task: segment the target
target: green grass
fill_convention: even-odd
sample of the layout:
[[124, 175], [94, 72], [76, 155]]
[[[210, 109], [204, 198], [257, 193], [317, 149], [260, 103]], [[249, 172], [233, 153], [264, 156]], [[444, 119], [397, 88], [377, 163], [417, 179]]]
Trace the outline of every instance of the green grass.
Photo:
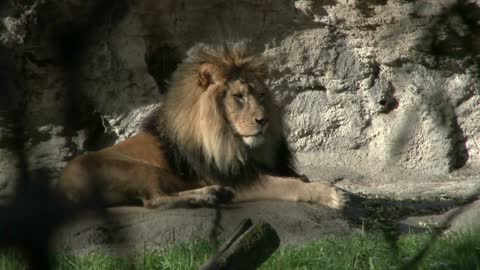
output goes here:
[[[291, 269], [398, 269], [415, 256], [430, 239], [428, 234], [407, 235], [400, 237], [395, 252], [391, 242], [385, 240], [381, 233], [368, 233], [343, 236], [330, 237], [300, 246], [287, 246], [280, 249], [260, 268], [264, 270]], [[174, 270], [189, 269], [197, 269], [210, 255], [213, 251], [213, 247], [205, 240], [196, 240], [183, 243], [179, 243], [164, 249], [156, 250], [148, 250], [130, 258], [112, 255], [105, 252], [97, 252], [86, 256], [58, 255], [53, 260], [56, 269], [89, 270], [124, 269], [170, 269]], [[417, 269], [480, 269], [480, 232], [465, 233], [443, 236], [438, 240], [420, 263]], [[21, 257], [12, 251], [6, 251], [0, 254], [0, 269], [26, 269]]]

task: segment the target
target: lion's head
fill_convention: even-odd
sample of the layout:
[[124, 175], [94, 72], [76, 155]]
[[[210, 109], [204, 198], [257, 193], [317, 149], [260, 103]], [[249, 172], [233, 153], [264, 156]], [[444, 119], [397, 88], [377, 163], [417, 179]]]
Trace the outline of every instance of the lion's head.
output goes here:
[[247, 168], [259, 167], [268, 168], [277, 166], [278, 155], [284, 153], [287, 165], [291, 158], [286, 142], [282, 134], [281, 113], [273, 101], [272, 95], [264, 83], [267, 73], [266, 60], [260, 56], [249, 54], [243, 44], [236, 44], [218, 47], [212, 47], [201, 44], [190, 49], [188, 56], [173, 75], [160, 115], [161, 123], [159, 128], [170, 143], [180, 150], [191, 165], [199, 167], [207, 167], [217, 170], [218, 174], [234, 175]]

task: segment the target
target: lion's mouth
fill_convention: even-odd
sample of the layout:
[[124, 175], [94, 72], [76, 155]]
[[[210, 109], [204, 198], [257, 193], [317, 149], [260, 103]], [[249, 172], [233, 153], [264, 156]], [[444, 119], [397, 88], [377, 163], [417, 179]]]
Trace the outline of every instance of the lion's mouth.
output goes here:
[[242, 138], [243, 141], [248, 147], [253, 148], [260, 146], [264, 141], [264, 137], [262, 133], [263, 132], [259, 132], [253, 135], [243, 135]]
[[263, 134], [260, 130], [259, 132], [253, 134], [243, 135], [240, 136], [244, 137], [249, 137], [262, 136]]

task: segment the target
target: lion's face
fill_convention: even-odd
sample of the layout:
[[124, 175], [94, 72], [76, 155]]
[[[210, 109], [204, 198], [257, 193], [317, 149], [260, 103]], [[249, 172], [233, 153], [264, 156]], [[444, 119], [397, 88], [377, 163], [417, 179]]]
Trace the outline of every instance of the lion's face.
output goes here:
[[189, 152], [188, 159], [199, 158], [198, 163], [208, 163], [216, 168], [221, 172], [229, 175], [243, 168], [247, 162], [261, 159], [266, 166], [274, 166], [278, 146], [285, 148], [282, 130], [281, 108], [276, 105], [270, 92], [263, 81], [268, 77], [268, 70], [265, 59], [259, 55], [249, 54], [244, 46], [236, 45], [221, 47], [211, 47], [201, 44], [194, 47], [187, 53], [188, 57], [177, 69], [173, 76], [163, 104], [160, 116], [157, 120], [157, 130], [163, 134], [183, 151]]
[[266, 99], [268, 94], [265, 85], [252, 74], [245, 74], [226, 82], [226, 92], [223, 100], [224, 110], [226, 118], [233, 130], [242, 140], [247, 146], [253, 148], [261, 145], [264, 141], [269, 122], [268, 111], [266, 104]]

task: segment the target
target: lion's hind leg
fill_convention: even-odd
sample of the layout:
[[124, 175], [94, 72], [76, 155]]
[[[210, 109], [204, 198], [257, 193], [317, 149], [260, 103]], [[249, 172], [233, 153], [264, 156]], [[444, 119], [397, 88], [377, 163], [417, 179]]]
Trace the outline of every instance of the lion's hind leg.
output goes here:
[[183, 191], [175, 194], [169, 195], [157, 194], [142, 200], [145, 208], [156, 208], [161, 207], [168, 208], [183, 207], [187, 208], [204, 207], [211, 207], [220, 204], [231, 202], [234, 196], [234, 193], [232, 189], [227, 187], [217, 185], [213, 185], [196, 189]]

